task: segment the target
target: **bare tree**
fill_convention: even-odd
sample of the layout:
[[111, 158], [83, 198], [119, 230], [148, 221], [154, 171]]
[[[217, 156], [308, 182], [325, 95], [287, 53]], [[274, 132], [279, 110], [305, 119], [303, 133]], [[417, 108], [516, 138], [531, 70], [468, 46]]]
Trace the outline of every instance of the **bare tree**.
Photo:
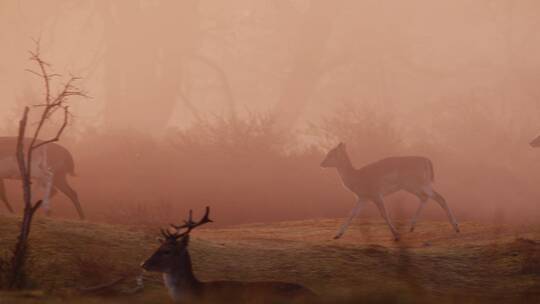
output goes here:
[[[28, 122], [29, 106], [25, 107], [22, 118], [20, 122], [16, 150], [16, 155], [23, 188], [24, 208], [20, 230], [10, 263], [11, 269], [8, 288], [19, 288], [24, 286], [25, 277], [24, 271], [28, 248], [28, 243], [33, 216], [42, 203], [42, 199], [32, 204], [32, 174], [33, 162], [34, 152], [41, 147], [46, 148], [47, 144], [58, 141], [68, 125], [70, 115], [68, 102], [71, 97], [88, 97], [75, 83], [79, 78], [72, 76], [61, 86], [57, 94], [52, 93], [52, 80], [62, 76], [51, 72], [51, 66], [41, 58], [39, 41], [37, 41], [35, 51], [30, 51], [30, 60], [38, 66], [38, 71], [26, 70], [39, 77], [43, 82], [45, 94], [43, 102], [32, 106], [41, 110], [35, 129], [30, 137], [26, 138]], [[45, 125], [50, 121], [56, 112], [61, 112], [63, 116], [62, 123], [56, 131], [55, 136], [45, 140], [38, 139]], [[39, 166], [45, 172], [50, 172], [47, 167], [46, 149], [41, 149], [42, 153]], [[51, 180], [49, 179], [46, 192], [46, 200], [51, 186]]]

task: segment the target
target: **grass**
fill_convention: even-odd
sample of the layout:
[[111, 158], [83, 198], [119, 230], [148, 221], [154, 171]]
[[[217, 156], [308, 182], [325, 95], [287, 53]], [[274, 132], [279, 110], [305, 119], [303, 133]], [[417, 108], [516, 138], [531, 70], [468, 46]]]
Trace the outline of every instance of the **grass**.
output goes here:
[[[244, 225], [217, 229], [208, 228], [194, 231], [190, 248], [196, 274], [202, 280], [280, 280], [300, 283], [311, 288], [330, 303], [449, 303], [530, 302], [540, 298], [540, 227], [496, 227], [474, 223], [462, 223], [460, 234], [455, 234], [447, 222], [421, 222], [414, 233], [405, 232], [407, 227], [402, 223], [402, 241], [395, 243], [383, 221], [357, 220], [341, 240], [332, 239], [342, 219], [322, 219], [302, 221]], [[155, 249], [158, 226], [151, 230], [145, 228], [53, 219], [37, 218], [31, 236], [30, 276], [33, 284], [40, 289], [21, 292], [0, 292], [0, 303], [169, 303], [169, 298], [157, 274], [145, 274], [145, 290], [135, 295], [124, 295], [121, 288], [134, 287], [134, 279], [128, 279], [114, 292], [98, 296], [81, 294], [78, 288], [91, 286], [111, 281], [122, 276], [132, 277], [140, 273], [139, 263]], [[0, 255], [11, 247], [15, 240], [18, 218], [9, 216], [0, 216]]]

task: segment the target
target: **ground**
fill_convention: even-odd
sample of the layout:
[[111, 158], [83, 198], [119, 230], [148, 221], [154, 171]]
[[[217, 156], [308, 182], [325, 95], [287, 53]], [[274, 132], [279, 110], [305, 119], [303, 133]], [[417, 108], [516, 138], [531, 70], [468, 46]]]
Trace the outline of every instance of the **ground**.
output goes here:
[[[314, 220], [244, 225], [212, 229], [211, 224], [192, 233], [191, 251], [196, 275], [202, 280], [276, 280], [300, 283], [312, 289], [328, 303], [472, 303], [540, 301], [540, 227], [504, 227], [467, 222], [461, 224], [461, 233], [455, 234], [447, 222], [420, 222], [415, 232], [409, 233], [404, 222], [399, 224], [403, 240], [394, 242], [385, 224], [379, 220], [357, 219], [341, 240], [332, 239], [343, 219], [319, 219]], [[128, 289], [135, 287], [135, 278], [140, 272], [139, 264], [157, 245], [158, 227], [133, 227], [44, 218], [37, 218], [31, 236], [31, 257], [29, 261], [33, 289], [22, 292], [0, 292], [0, 303], [171, 303], [158, 275], [144, 274], [144, 291], [134, 294], [127, 294]], [[14, 244], [18, 218], [0, 215], [0, 250], [5, 252]], [[106, 294], [94, 295], [81, 292], [81, 288], [109, 282], [121, 277], [128, 277], [125, 281]]]

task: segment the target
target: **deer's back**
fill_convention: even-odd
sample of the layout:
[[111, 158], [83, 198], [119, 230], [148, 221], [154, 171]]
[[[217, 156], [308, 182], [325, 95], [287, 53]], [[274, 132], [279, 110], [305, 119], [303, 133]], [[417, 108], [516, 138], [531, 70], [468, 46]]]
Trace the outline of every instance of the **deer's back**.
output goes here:
[[279, 303], [312, 303], [315, 298], [315, 294], [310, 290], [298, 284], [281, 282], [248, 282], [226, 281], [205, 282], [200, 290], [202, 298], [209, 300], [219, 300], [219, 303], [276, 303], [276, 301]]
[[[64, 147], [55, 143], [51, 143], [46, 146], [47, 152], [47, 157], [49, 165], [51, 166], [56, 173], [60, 173], [64, 172], [74, 174], [74, 163], [73, 158], [70, 152]], [[11, 158], [15, 157], [16, 150], [17, 138], [15, 137], [0, 137], [0, 159]], [[28, 138], [25, 138], [24, 143], [26, 150], [32, 141]], [[38, 150], [43, 148], [42, 146]], [[37, 150], [36, 153], [40, 153]], [[39, 143], [40, 141], [36, 141]]]
[[405, 156], [403, 157], [391, 157], [383, 159], [367, 165], [357, 170], [352, 178], [352, 184], [360, 185], [357, 190], [380, 194], [388, 194], [403, 189], [414, 189], [430, 183], [434, 180], [433, 167], [432, 163], [427, 157], [413, 156]]

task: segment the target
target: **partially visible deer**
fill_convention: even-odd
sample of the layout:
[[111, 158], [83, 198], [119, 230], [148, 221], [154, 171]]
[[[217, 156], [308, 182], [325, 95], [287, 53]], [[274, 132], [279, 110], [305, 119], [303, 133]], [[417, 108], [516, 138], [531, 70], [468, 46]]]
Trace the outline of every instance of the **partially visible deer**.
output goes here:
[[412, 193], [419, 198], [420, 204], [412, 220], [410, 231], [414, 231], [417, 219], [426, 203], [430, 198], [436, 201], [445, 211], [456, 232], [459, 232], [459, 227], [443, 196], [433, 189], [434, 174], [432, 162], [428, 158], [415, 156], [403, 157], [390, 157], [367, 165], [359, 169], [355, 169], [347, 153], [345, 144], [341, 143], [330, 151], [320, 165], [325, 168], [336, 168], [345, 187], [354, 193], [357, 198], [357, 203], [335, 237], [336, 240], [343, 235], [351, 222], [358, 214], [362, 206], [368, 201], [373, 201], [376, 205], [391, 231], [395, 239], [399, 241], [399, 235], [389, 217], [383, 201], [383, 196], [402, 190]]
[[[78, 198], [77, 192], [67, 183], [67, 174], [74, 176], [74, 162], [71, 153], [64, 147], [55, 143], [52, 143], [41, 147], [36, 150], [35, 169], [32, 170], [32, 177], [38, 184], [44, 188], [46, 192], [44, 202], [44, 207], [48, 209], [48, 199], [56, 194], [58, 189], [64, 193], [74, 204], [81, 219], [84, 219], [84, 214]], [[14, 212], [7, 198], [3, 179], [20, 179], [20, 175], [17, 162], [15, 155], [17, 137], [0, 137], [0, 198], [5, 204], [9, 211]], [[25, 139], [27, 146], [31, 140]]]
[[209, 207], [206, 207], [206, 211], [203, 217], [195, 223], [192, 219], [192, 211], [190, 211], [188, 220], [178, 226], [170, 225], [174, 232], [169, 229], [160, 230], [164, 238], [160, 240], [162, 244], [151, 257], [140, 265], [145, 270], [163, 273], [164, 282], [173, 300], [178, 303], [286, 303], [305, 303], [313, 303], [314, 293], [308, 289], [298, 284], [291, 283], [267, 281], [261, 282], [219, 281], [202, 282], [198, 280], [193, 272], [192, 263], [188, 249], [191, 231], [197, 227], [213, 221], [209, 219]]
[[530, 142], [531, 147], [536, 148], [540, 147], [540, 136], [537, 136], [535, 139]]

